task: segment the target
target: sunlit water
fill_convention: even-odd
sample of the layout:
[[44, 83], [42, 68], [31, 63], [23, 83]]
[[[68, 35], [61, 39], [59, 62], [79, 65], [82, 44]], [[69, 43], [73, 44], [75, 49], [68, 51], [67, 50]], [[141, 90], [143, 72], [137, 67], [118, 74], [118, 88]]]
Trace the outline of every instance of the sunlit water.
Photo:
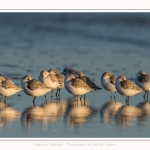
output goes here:
[[[24, 14], [18, 13], [0, 13], [0, 21], [0, 73], [8, 77], [13, 77], [16, 84], [20, 87], [20, 80], [24, 75], [29, 74], [37, 80], [41, 70], [47, 70], [51, 68], [57, 68], [61, 73], [64, 68], [69, 66], [83, 71], [86, 75], [95, 80], [96, 85], [101, 86], [100, 77], [104, 71], [109, 71], [116, 75], [124, 75], [133, 80], [138, 71], [143, 70], [150, 74], [150, 37], [150, 18], [149, 14], [141, 13], [64, 13], [28, 13]], [[61, 90], [60, 101], [55, 100], [55, 90], [51, 101], [49, 92], [47, 95], [48, 100], [47, 104], [43, 95], [35, 99], [36, 107], [32, 104], [32, 97], [28, 96], [23, 92], [19, 92], [20, 96], [16, 95], [7, 98], [7, 106], [3, 103], [3, 99], [1, 96], [0, 107], [0, 137], [115, 137], [136, 137], [138, 138], [150, 136], [150, 106], [149, 102], [145, 103], [143, 97], [143, 93], [138, 94], [130, 98], [130, 106], [125, 106], [125, 98], [117, 93], [115, 102], [110, 100], [110, 93], [103, 89], [99, 91], [91, 92], [86, 95], [85, 106], [82, 101], [73, 102], [73, 96], [64, 89]]]

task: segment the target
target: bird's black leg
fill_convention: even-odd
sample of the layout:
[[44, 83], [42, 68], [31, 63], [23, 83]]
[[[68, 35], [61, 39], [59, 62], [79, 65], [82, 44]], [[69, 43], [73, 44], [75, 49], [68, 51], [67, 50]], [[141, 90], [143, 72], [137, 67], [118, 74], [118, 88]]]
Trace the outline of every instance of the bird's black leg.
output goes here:
[[58, 89], [58, 98], [60, 101], [60, 93], [61, 89]]
[[52, 101], [53, 94], [53, 90], [51, 90], [51, 99]]
[[143, 97], [145, 100], [145, 96], [147, 92], [146, 90]]
[[110, 96], [111, 102], [112, 100], [112, 91]]
[[84, 105], [85, 107], [85, 102], [86, 96], [84, 93]]
[[78, 102], [78, 95], [76, 95], [77, 99], [76, 99]]
[[45, 94], [44, 98], [45, 96], [45, 101], [47, 105], [47, 98]]
[[81, 106], [82, 104], [82, 96], [81, 94], [80, 98]]
[[114, 93], [114, 98], [115, 100], [116, 91]]
[[145, 102], [147, 102], [146, 96], [147, 92], [146, 90], [143, 96]]
[[128, 97], [128, 106], [129, 104], [129, 95]]
[[4, 98], [5, 109], [7, 106], [6, 101], [7, 97], [6, 95]]
[[127, 95], [125, 102], [126, 100], [126, 105], [129, 105], [129, 100]]
[[80, 97], [80, 100], [82, 100], [82, 94]]
[[57, 88], [56, 95], [56, 100], [58, 97], [58, 90]]
[[148, 97], [149, 91], [147, 91], [147, 103], [148, 101]]
[[35, 102], [36, 97], [36, 95], [33, 99], [33, 103], [35, 107], [36, 106], [34, 100]]
[[6, 102], [7, 96], [4, 97], [4, 102]]
[[58, 95], [60, 98], [60, 93], [61, 89], [58, 89]]

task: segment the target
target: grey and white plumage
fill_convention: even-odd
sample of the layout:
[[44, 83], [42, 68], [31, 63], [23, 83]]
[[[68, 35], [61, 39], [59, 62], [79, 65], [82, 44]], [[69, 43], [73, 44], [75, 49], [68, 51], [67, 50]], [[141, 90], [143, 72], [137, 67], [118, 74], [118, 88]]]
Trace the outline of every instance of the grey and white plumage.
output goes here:
[[93, 84], [94, 79], [92, 79], [88, 77], [81, 71], [70, 67], [67, 67], [63, 69], [63, 74], [68, 74], [66, 73], [73, 74], [77, 77], [80, 77], [83, 81], [87, 82], [88, 80], [88, 82]]
[[58, 78], [57, 78], [55, 73], [53, 71], [49, 72], [46, 70], [42, 70], [40, 74], [39, 79], [42, 83], [52, 89], [51, 92], [51, 99], [52, 97], [52, 91], [57, 89], [59, 87], [57, 86], [61, 86], [60, 85]]
[[94, 88], [97, 88], [99, 90], [103, 88], [98, 87], [94, 82], [94, 80], [85, 75], [81, 72], [75, 73], [79, 76], [76, 76], [85, 82], [85, 83]]
[[64, 82], [65, 76], [63, 74], [59, 73], [57, 69], [55, 68], [51, 68], [53, 69], [49, 69], [48, 71], [50, 74], [54, 74], [58, 80], [58, 84], [59, 83], [57, 87], [56, 97], [59, 97], [60, 95], [60, 90], [64, 88]]
[[52, 74], [50, 73], [46, 70], [42, 70], [40, 74], [39, 79], [42, 83], [49, 87], [53, 89], [57, 89], [58, 81], [58, 80], [55, 74]]
[[34, 101], [36, 97], [44, 95], [48, 92], [52, 90], [52, 89], [48, 87], [39, 81], [40, 80], [32, 79], [33, 78], [29, 75], [25, 75], [22, 79], [21, 81], [21, 85], [23, 89], [24, 92], [28, 95], [34, 97], [33, 100], [33, 104], [34, 102]]
[[115, 85], [115, 81], [116, 83], [117, 76], [112, 75], [112, 73], [107, 71], [108, 72], [104, 72], [101, 77], [101, 84], [104, 89], [110, 92], [111, 92], [111, 96], [109, 97], [112, 97], [112, 93], [114, 93], [114, 97], [115, 99], [115, 94], [117, 91]]
[[6, 100], [7, 97], [15, 94], [21, 91], [22, 90], [24, 90], [15, 84], [14, 83], [11, 78], [7, 78], [9, 79], [5, 79], [4, 81], [0, 82], [0, 95], [3, 95], [5, 98], [5, 102]]
[[73, 74], [74, 76], [79, 78], [83, 81], [88, 85], [91, 87], [95, 88], [97, 90], [98, 89], [99, 90], [103, 89], [101, 88], [94, 83], [92, 79], [88, 77], [81, 71], [68, 67], [66, 68], [64, 68], [63, 73], [66, 77], [68, 74]]
[[65, 76], [65, 79], [64, 84], [67, 91], [75, 96], [82, 95], [84, 95], [84, 101], [85, 99], [85, 95], [86, 93], [94, 91], [98, 89], [96, 85], [94, 88], [94, 85], [91, 86], [85, 82], [79, 77], [75, 77], [73, 74], [69, 74]]
[[2, 75], [0, 73], [0, 82], [2, 82], [7, 79]]
[[64, 67], [62, 74], [66, 74], [64, 75], [70, 74], [74, 74], [76, 76], [81, 77], [86, 75], [81, 71], [70, 67], [66, 67], [65, 69]]
[[142, 70], [138, 72], [134, 80], [135, 80], [136, 85], [143, 89], [144, 91], [145, 89], [144, 99], [145, 97], [146, 93], [148, 98], [148, 94], [150, 90], [150, 75], [149, 75], [144, 71]]
[[126, 102], [129, 106], [129, 96], [132, 96], [139, 93], [145, 91], [139, 87], [133, 82], [129, 80], [126, 80], [128, 79], [124, 76], [119, 76], [116, 81], [115, 86], [117, 90], [117, 92], [124, 96], [126, 96]]
[[[81, 71], [68, 67], [66, 68], [64, 68], [62, 73], [63, 73], [65, 77], [70, 76], [68, 75], [72, 74], [76, 77], [74, 78], [77, 78], [83, 81], [83, 83], [84, 83], [90, 87], [91, 88], [95, 90], [99, 90], [103, 89], [99, 87], [93, 82], [93, 80], [88, 77]], [[84, 101], [85, 99], [85, 94], [80, 94], [78, 95], [81, 95], [80, 99], [81, 101], [82, 95], [84, 95]], [[83, 91], [82, 93], [84, 93]]]
[[0, 74], [0, 82], [2, 82], [7, 79], [11, 79], [12, 81], [12, 78], [6, 77]]

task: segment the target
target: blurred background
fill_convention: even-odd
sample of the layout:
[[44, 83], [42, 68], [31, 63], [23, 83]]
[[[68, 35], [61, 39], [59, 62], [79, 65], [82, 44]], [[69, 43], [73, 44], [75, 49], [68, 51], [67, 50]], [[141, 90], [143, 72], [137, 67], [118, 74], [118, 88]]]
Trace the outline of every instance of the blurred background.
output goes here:
[[[101, 86], [100, 79], [104, 71], [109, 71], [116, 75], [124, 75], [133, 80], [138, 71], [143, 70], [150, 73], [150, 22], [150, 13], [70, 13], [44, 13], [0, 13], [0, 74], [4, 75], [8, 77], [13, 77], [16, 84], [20, 86], [20, 80], [24, 75], [29, 74], [37, 80], [41, 70], [48, 70], [52, 68], [57, 68], [60, 73], [66, 67], [71, 67], [83, 71], [86, 75], [95, 80], [96, 85]], [[128, 119], [120, 117], [119, 112], [128, 113], [124, 110], [125, 98], [117, 93], [117, 103], [115, 105], [110, 103], [110, 93], [104, 90], [94, 92], [87, 94], [86, 107], [80, 107], [80, 104], [76, 105], [72, 104], [72, 96], [65, 89], [61, 91], [61, 100], [62, 104], [54, 99], [53, 106], [44, 106], [44, 97], [40, 97], [36, 99], [37, 108], [32, 108], [32, 97], [28, 96], [24, 93], [20, 91], [20, 96], [15, 95], [8, 98], [8, 106], [7, 111], [3, 106], [3, 98], [1, 101], [2, 108], [0, 114], [1, 118], [1, 122], [5, 122], [0, 130], [1, 137], [140, 137], [149, 137], [149, 127], [150, 125], [149, 118], [141, 113], [144, 108], [144, 114], [149, 114], [148, 104], [145, 106], [142, 93], [132, 97], [130, 102], [133, 107], [129, 108], [133, 116]], [[54, 110], [51, 117], [51, 112], [45, 111], [45, 107], [49, 110]], [[10, 118], [7, 119], [1, 115], [7, 114]], [[15, 114], [11, 118], [11, 114]], [[123, 111], [119, 110], [121, 107]]]

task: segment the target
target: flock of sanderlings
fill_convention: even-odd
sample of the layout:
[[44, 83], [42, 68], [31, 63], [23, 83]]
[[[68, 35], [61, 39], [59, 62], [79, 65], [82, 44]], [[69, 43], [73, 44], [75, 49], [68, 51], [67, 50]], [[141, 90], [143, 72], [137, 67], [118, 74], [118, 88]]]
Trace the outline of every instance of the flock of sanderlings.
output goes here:
[[[6, 98], [23, 90], [26, 94], [33, 97], [33, 103], [35, 106], [35, 98], [44, 95], [46, 99], [46, 93], [50, 91], [51, 91], [51, 98], [52, 96], [52, 92], [53, 90], [57, 90], [56, 95], [57, 98], [60, 97], [60, 90], [64, 88], [71, 94], [74, 95], [74, 100], [78, 100], [78, 96], [82, 96], [80, 98], [81, 101], [84, 94], [84, 101], [85, 99], [85, 95], [89, 92], [95, 91], [97, 90], [101, 90], [102, 88], [98, 86], [94, 83], [94, 80], [85, 75], [82, 71], [74, 69], [75, 68], [66, 67], [68, 68], [64, 68], [62, 73], [59, 73], [57, 69], [54, 68], [47, 71], [46, 70], [42, 70], [39, 75], [38, 80], [36, 79], [31, 79], [33, 78], [29, 75], [25, 75], [21, 80], [21, 87], [19, 87], [14, 83], [12, 78], [7, 78], [2, 75], [0, 75], [0, 94], [5, 97], [4, 98], [5, 103], [6, 102]], [[144, 98], [147, 97], [150, 90], [150, 75], [146, 74], [146, 72], [144, 71], [139, 71], [136, 76], [135, 79], [135, 83], [130, 80], [129, 80], [124, 76], [116, 76], [111, 74], [113, 73], [109, 72], [104, 72], [101, 77], [101, 84], [103, 88], [111, 93], [110, 97], [112, 98], [112, 93], [114, 93], [114, 99], [117, 91], [120, 95], [126, 96], [126, 104], [129, 105], [129, 97], [139, 93], [141, 92], [145, 92], [144, 94]]]

